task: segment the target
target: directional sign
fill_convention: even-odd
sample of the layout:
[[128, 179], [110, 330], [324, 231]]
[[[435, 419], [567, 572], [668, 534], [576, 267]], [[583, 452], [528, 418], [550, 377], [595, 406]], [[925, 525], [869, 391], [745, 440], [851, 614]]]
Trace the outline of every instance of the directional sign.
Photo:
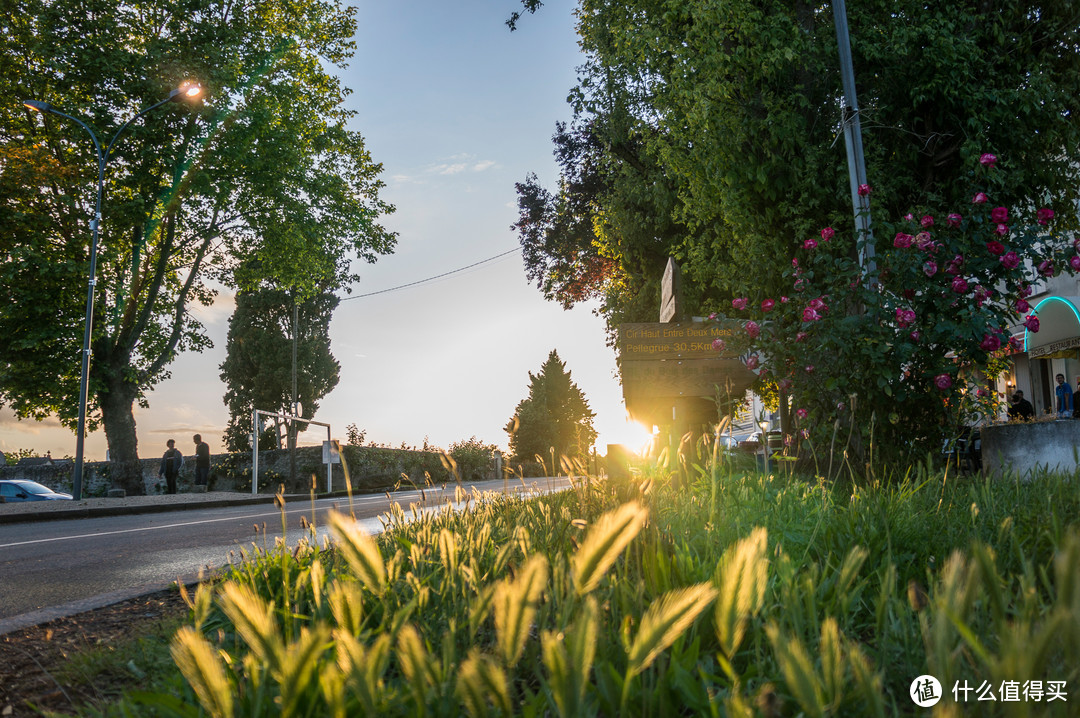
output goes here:
[[738, 322], [715, 323], [697, 322], [673, 322], [669, 323], [630, 323], [619, 325], [618, 338], [621, 362], [650, 361], [664, 359], [703, 359], [732, 358], [737, 354], [733, 347], [724, 352], [718, 352], [713, 345], [714, 339], [721, 339], [730, 344], [742, 327]]
[[717, 390], [721, 396], [727, 394], [733, 397], [741, 397], [756, 378], [739, 359], [715, 359], [708, 359], [635, 361], [622, 363], [622, 373], [624, 396], [628, 401], [632, 399], [658, 397], [716, 397]]

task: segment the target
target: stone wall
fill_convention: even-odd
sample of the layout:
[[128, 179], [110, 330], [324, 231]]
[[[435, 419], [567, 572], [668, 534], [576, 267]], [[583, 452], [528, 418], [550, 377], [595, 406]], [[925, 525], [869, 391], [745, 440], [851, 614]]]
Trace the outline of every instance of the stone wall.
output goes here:
[[[428, 478], [438, 484], [452, 479], [437, 453], [375, 447], [344, 446], [343, 451], [354, 491], [367, 492], [391, 489], [400, 482], [422, 486]], [[263, 451], [259, 455], [259, 493], [273, 493], [283, 484], [287, 493], [309, 493], [313, 476], [319, 493], [326, 492], [328, 471], [322, 461], [322, 447], [298, 447], [297, 452], [297, 481], [290, 481], [290, 455], [288, 450]], [[251, 492], [252, 454], [221, 454], [212, 456], [208, 490]], [[0, 468], [0, 479], [32, 479], [57, 491], [72, 492], [72, 465]], [[105, 462], [89, 462], [84, 465], [83, 497], [105, 496], [111, 485], [108, 475], [109, 464]], [[145, 489], [148, 496], [165, 493], [165, 480], [159, 478], [160, 458], [141, 459]], [[178, 479], [179, 492], [190, 491], [194, 481], [194, 456], [185, 456], [185, 463]], [[345, 472], [341, 463], [333, 466], [333, 491], [345, 490]], [[484, 470], [472, 471], [463, 481], [474, 481], [494, 478], [494, 465]]]
[[1044, 471], [1074, 472], [1078, 467], [1077, 455], [1080, 445], [1080, 420], [1067, 419], [1063, 420], [1000, 424], [983, 427], [981, 431], [981, 453], [984, 470], [988, 474], [1000, 477], [1011, 472], [1023, 479], [1031, 479], [1033, 472]]

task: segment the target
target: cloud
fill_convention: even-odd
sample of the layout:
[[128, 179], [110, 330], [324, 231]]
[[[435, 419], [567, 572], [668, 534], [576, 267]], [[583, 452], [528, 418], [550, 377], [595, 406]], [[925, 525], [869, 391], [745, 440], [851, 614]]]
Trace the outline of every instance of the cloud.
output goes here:
[[19, 419], [9, 408], [0, 409], [0, 429], [34, 435], [40, 434], [44, 430], [64, 428], [57, 417], [49, 416], [42, 420], [26, 419]]
[[462, 153], [447, 158], [442, 162], [428, 166], [425, 171], [428, 174], [447, 176], [465, 173], [479, 173], [498, 166], [496, 161], [488, 159], [478, 159], [473, 155]]

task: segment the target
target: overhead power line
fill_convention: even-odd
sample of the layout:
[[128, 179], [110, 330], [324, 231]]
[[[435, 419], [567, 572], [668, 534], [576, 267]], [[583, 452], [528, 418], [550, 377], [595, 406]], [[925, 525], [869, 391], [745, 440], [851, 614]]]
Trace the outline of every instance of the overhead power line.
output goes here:
[[517, 247], [502, 253], [459, 268], [430, 277], [405, 284], [373, 292], [342, 298], [342, 301], [364, 298], [396, 291], [423, 284], [455, 274], [496, 260], [513, 253], [520, 251], [521, 247]]

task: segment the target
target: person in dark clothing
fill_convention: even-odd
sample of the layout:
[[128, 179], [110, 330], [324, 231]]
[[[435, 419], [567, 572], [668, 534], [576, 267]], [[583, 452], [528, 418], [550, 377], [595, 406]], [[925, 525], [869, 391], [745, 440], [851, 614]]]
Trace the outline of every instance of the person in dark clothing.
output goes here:
[[1072, 389], [1062, 374], [1056, 374], [1056, 379], [1057, 385], [1055, 389], [1056, 405], [1058, 418], [1071, 418], [1073, 407], [1073, 394]]
[[166, 493], [171, 494], [177, 494], [177, 477], [184, 462], [183, 454], [175, 448], [175, 440], [171, 439], [167, 441], [168, 450], [163, 455], [159, 472], [159, 477], [164, 477], [167, 485]]
[[201, 435], [197, 434], [192, 437], [195, 444], [195, 486], [207, 486], [210, 467], [210, 450], [208, 444], [202, 441]]
[[1025, 399], [1022, 391], [1018, 390], [1013, 394], [1007, 413], [1010, 419], [1031, 420], [1034, 416], [1034, 409], [1031, 403]]

